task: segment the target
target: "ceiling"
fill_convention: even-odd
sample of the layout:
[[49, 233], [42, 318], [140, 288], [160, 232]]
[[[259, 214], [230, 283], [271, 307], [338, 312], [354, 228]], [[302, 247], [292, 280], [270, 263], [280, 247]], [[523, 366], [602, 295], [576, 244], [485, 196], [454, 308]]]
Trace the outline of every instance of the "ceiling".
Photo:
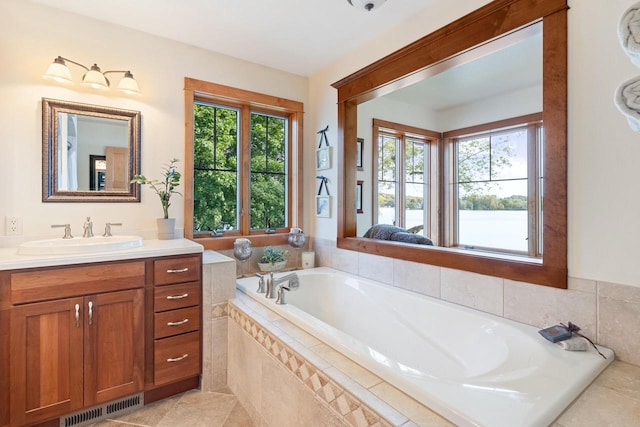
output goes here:
[[360, 11], [349, 4], [347, 0], [106, 0], [30, 0], [44, 5], [131, 28], [148, 33], [303, 76], [309, 76], [429, 7], [438, 0], [390, 0], [370, 12]]

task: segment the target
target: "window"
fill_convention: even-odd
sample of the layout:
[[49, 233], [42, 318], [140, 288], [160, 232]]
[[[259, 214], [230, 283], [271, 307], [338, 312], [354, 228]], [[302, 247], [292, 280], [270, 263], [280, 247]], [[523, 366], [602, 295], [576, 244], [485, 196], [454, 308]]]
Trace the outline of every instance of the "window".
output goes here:
[[374, 119], [374, 140], [378, 140], [374, 150], [374, 156], [377, 160], [376, 170], [377, 178], [377, 187], [374, 191], [374, 204], [376, 223], [381, 224], [393, 224], [430, 237], [434, 236], [429, 227], [432, 208], [430, 202], [430, 185], [432, 185], [430, 162], [430, 144], [435, 149], [438, 134], [434, 132]]
[[[185, 98], [187, 115], [186, 138], [186, 158], [193, 167], [189, 171], [185, 165], [185, 200], [193, 202], [185, 204], [185, 236], [196, 239], [210, 249], [231, 248], [236, 237], [243, 235], [253, 235], [255, 245], [284, 243], [290, 226], [301, 224], [302, 213], [298, 206], [297, 192], [302, 178], [296, 171], [302, 155], [302, 115], [303, 107], [301, 103], [187, 78], [185, 82]], [[223, 234], [222, 238], [213, 236]]]
[[451, 165], [449, 178], [451, 185], [444, 185], [452, 191], [444, 196], [449, 200], [450, 222], [448, 245], [476, 249], [526, 254], [535, 257], [541, 255], [541, 233], [540, 228], [542, 212], [541, 188], [542, 184], [542, 124], [538, 115], [510, 119], [506, 122], [491, 123], [460, 131], [447, 132]]

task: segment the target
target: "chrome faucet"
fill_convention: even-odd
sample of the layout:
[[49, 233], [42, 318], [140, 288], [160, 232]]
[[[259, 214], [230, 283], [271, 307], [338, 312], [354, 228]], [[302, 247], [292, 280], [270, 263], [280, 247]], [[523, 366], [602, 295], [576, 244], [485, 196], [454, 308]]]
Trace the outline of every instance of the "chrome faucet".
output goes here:
[[112, 236], [111, 227], [114, 226], [122, 226], [122, 223], [111, 223], [107, 222], [105, 225], [105, 229], [103, 235], [103, 237], [110, 237]]
[[83, 226], [83, 237], [85, 238], [89, 238], [94, 236], [92, 229], [93, 224], [90, 217], [86, 217], [86, 220]]
[[258, 287], [256, 291], [258, 293], [265, 293], [265, 277], [267, 277], [267, 275], [262, 275], [258, 273], [256, 273], [256, 275], [259, 279], [258, 283]]
[[[294, 272], [281, 277], [276, 279], [272, 279], [272, 292], [275, 290], [277, 294], [276, 303], [281, 305], [285, 303], [285, 296], [284, 291], [296, 290], [299, 286], [299, 279], [298, 274]], [[288, 282], [288, 286], [283, 285], [286, 282]]]
[[73, 237], [71, 233], [71, 229], [70, 224], [55, 224], [50, 226], [52, 227], [50, 228], [60, 228], [64, 227], [64, 236], [61, 238], [66, 239], [72, 239]]

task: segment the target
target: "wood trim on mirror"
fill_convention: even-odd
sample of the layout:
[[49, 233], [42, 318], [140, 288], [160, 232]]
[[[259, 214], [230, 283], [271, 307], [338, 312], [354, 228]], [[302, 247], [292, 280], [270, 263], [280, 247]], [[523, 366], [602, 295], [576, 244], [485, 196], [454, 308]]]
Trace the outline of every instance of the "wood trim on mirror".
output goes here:
[[[567, 288], [567, 9], [567, 0], [496, 0], [333, 84], [338, 91], [338, 151], [343, 155], [338, 155], [338, 215], [337, 247], [350, 250], [462, 270], [520, 281], [561, 288]], [[357, 224], [356, 219], [355, 193], [356, 172], [355, 167], [357, 128], [357, 105], [414, 82], [422, 75], [428, 74], [430, 67], [536, 22], [543, 21], [543, 116], [545, 132], [544, 171], [545, 182], [544, 191], [543, 259], [476, 252], [447, 248], [422, 247], [356, 237]]]
[[[137, 111], [42, 98], [42, 202], [140, 202], [140, 185], [128, 183], [136, 174], [140, 174], [141, 113]], [[109, 119], [122, 121], [127, 123], [128, 153], [118, 156], [124, 162], [119, 162], [117, 170], [123, 174], [117, 181], [121, 184], [124, 189], [86, 190], [62, 190], [58, 188], [58, 171], [57, 152], [59, 143], [58, 138], [58, 113], [67, 113], [101, 119]], [[108, 147], [102, 147], [105, 152], [93, 152], [94, 155], [105, 155]], [[81, 158], [76, 160], [89, 162], [90, 158], [88, 154], [86, 158]], [[116, 170], [108, 162], [107, 167], [109, 171]], [[90, 181], [87, 175], [87, 183]]]

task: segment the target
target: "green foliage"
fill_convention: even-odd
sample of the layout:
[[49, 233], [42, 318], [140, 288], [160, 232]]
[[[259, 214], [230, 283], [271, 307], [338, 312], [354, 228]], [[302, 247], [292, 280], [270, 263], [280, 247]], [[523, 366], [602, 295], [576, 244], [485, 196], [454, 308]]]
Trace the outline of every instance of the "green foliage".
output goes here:
[[[239, 158], [238, 138], [240, 123], [239, 112], [231, 108], [195, 103], [194, 108], [194, 230], [238, 229], [240, 184], [238, 172]], [[251, 117], [250, 140], [250, 169], [251, 173], [249, 214], [251, 228], [286, 227], [286, 122], [283, 118], [253, 113]]]
[[286, 256], [289, 252], [287, 250], [283, 250], [276, 247], [271, 246], [267, 246], [264, 251], [264, 253], [260, 261], [262, 263], [269, 263], [273, 264], [279, 262], [286, 261]]
[[164, 180], [151, 180], [142, 175], [135, 175], [133, 179], [129, 182], [139, 184], [148, 184], [156, 193], [159, 197], [161, 201], [164, 217], [166, 220], [168, 217], [168, 210], [171, 204], [170, 201], [172, 195], [175, 194], [182, 195], [174, 189], [179, 186], [181, 175], [176, 169], [175, 165], [179, 160], [175, 158], [170, 160], [168, 164], [166, 164], [163, 170], [164, 172]]
[[461, 198], [459, 202], [459, 210], [527, 210], [527, 196], [515, 195], [504, 198], [499, 198], [494, 195], [479, 195], [474, 194]]

